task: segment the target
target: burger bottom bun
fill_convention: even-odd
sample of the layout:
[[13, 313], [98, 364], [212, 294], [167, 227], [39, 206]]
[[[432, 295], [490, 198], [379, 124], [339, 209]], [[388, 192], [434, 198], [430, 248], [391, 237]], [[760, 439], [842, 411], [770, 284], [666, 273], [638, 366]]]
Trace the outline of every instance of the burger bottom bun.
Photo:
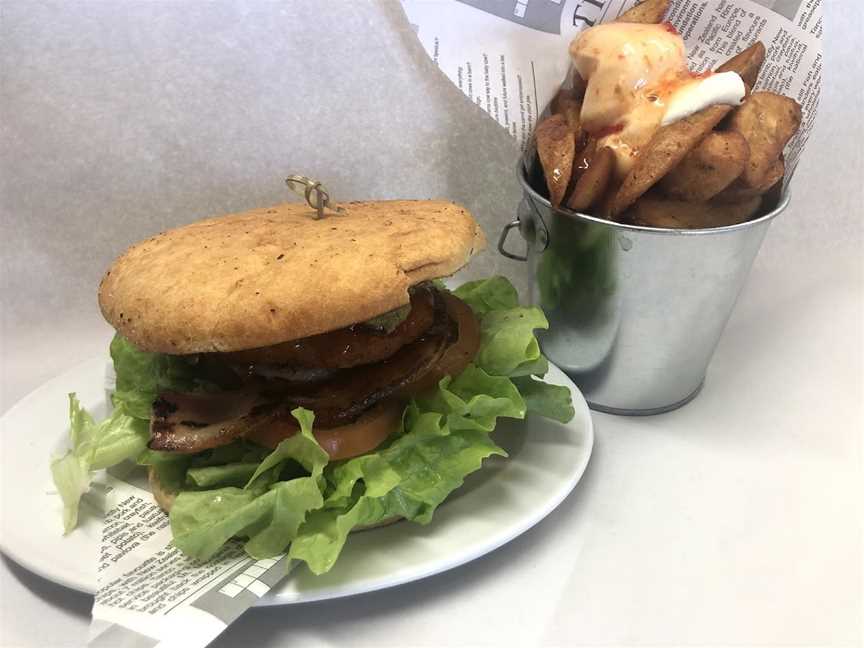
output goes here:
[[[176, 497], [176, 493], [166, 490], [161, 483], [154, 467], [150, 466], [148, 469], [148, 480], [155, 500], [159, 507], [166, 513], [170, 512], [171, 507]], [[404, 519], [400, 516], [393, 516], [370, 524], [354, 527], [351, 532], [367, 530], [390, 525]]]
[[167, 514], [170, 510], [176, 497], [176, 493], [169, 491], [162, 486], [157, 473], [154, 467], [150, 466], [148, 469], [148, 479], [151, 491], [157, 504]]

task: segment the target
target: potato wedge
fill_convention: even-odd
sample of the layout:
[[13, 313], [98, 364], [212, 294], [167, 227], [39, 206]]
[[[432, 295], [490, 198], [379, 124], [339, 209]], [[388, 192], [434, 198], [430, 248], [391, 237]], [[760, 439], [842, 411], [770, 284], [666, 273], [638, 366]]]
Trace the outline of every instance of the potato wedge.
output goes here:
[[742, 182], [736, 180], [728, 187], [717, 194], [712, 198], [713, 202], [720, 204], [725, 204], [739, 202], [762, 194], [764, 190], [757, 188], [746, 187]]
[[749, 147], [745, 138], [740, 133], [715, 131], [708, 134], [682, 161], [660, 180], [658, 186], [668, 197], [689, 202], [707, 201], [724, 189], [742, 173], [749, 158]]
[[730, 71], [738, 73], [747, 86], [752, 87], [755, 85], [759, 72], [764, 61], [766, 51], [764, 45], [761, 41], [757, 41], [751, 46], [734, 56], [716, 69], [715, 72], [728, 72]]
[[594, 153], [588, 161], [588, 165], [578, 178], [570, 195], [567, 200], [566, 205], [571, 210], [584, 213], [591, 207], [599, 202], [603, 196], [611, 180], [616, 158], [611, 148], [607, 147], [602, 147]]
[[540, 159], [550, 196], [550, 201], [554, 208], [559, 206], [563, 199], [570, 181], [575, 153], [575, 138], [564, 116], [559, 114], [551, 116], [539, 123], [535, 130], [537, 150]]
[[582, 101], [587, 86], [587, 82], [582, 77], [574, 68], [571, 73], [572, 94], [573, 98]]
[[632, 168], [609, 202], [609, 215], [613, 218], [620, 214], [671, 170], [680, 163], [687, 154], [698, 145], [725, 116], [732, 110], [732, 106], [716, 105], [704, 109], [685, 118], [660, 128], [641, 152]]
[[753, 197], [736, 203], [716, 204], [709, 202], [688, 202], [643, 196], [634, 205], [630, 212], [633, 224], [645, 226], [678, 229], [699, 229], [732, 225], [747, 221], [757, 213], [761, 204], [761, 196]]
[[564, 112], [564, 108], [567, 103], [575, 100], [572, 89], [561, 86], [549, 104], [550, 114], [561, 114]]
[[770, 168], [762, 184], [757, 187], [748, 187], [743, 181], [739, 179], [735, 181], [713, 198], [714, 202], [722, 203], [737, 202], [756, 196], [765, 194], [773, 187], [782, 180], [785, 174], [785, 164], [781, 155]]
[[571, 188], [575, 185], [582, 173], [589, 168], [590, 162], [596, 152], [598, 143], [596, 138], [588, 136], [585, 140], [584, 145], [580, 146], [577, 141], [576, 153], [574, 161], [574, 167], [571, 179]]
[[670, 4], [670, 0], [644, 0], [616, 18], [614, 22], [634, 23], [653, 24], [660, 23], [668, 10]]
[[570, 129], [574, 135], [577, 143], [582, 138], [581, 117], [581, 102], [577, 99], [573, 98], [572, 91], [561, 89], [553, 99], [550, 105], [552, 115], [559, 114], [564, 116]]
[[748, 97], [744, 104], [736, 109], [729, 120], [729, 130], [740, 133], [747, 141], [750, 148], [750, 157], [741, 178], [746, 186], [756, 188], [764, 185], [774, 164], [778, 159], [786, 144], [797, 131], [801, 122], [801, 106], [791, 98], [771, 92], [755, 92]]

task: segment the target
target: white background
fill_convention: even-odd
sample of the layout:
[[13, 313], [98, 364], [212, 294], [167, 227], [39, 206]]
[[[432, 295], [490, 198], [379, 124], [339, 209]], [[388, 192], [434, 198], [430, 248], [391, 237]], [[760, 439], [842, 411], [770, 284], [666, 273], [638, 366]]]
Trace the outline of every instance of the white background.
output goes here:
[[[218, 641], [220, 646], [335, 645], [862, 645], [862, 434], [864, 423], [862, 128], [861, 4], [848, 0], [827, 3], [826, 58], [820, 121], [793, 184], [793, 205], [772, 227], [715, 356], [704, 391], [694, 402], [672, 414], [638, 419], [596, 414], [596, 451], [580, 488], [546, 521], [508, 546], [466, 567], [407, 586], [351, 599], [249, 612]], [[518, 153], [513, 142], [439, 74], [408, 30], [398, 6], [357, 3], [43, 3], [20, 1], [0, 4], [2, 260], [1, 412], [46, 379], [104, 350], [111, 332], [99, 316], [94, 290], [103, 271], [124, 246], [167, 226], [207, 215], [284, 201], [283, 176], [300, 171], [323, 179], [337, 198], [444, 197], [463, 202], [476, 213], [491, 239], [513, 214], [520, 194], [513, 172]], [[3, 558], [0, 562], [0, 646], [83, 645], [91, 599], [46, 582]], [[524, 284], [523, 267], [488, 252], [475, 264], [474, 275], [502, 271]]]

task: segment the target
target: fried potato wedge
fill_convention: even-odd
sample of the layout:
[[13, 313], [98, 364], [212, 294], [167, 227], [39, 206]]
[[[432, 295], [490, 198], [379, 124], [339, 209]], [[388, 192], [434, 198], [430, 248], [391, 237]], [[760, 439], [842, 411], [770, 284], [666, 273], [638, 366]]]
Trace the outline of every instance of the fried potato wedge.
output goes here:
[[729, 131], [725, 132], [714, 131], [708, 134], [682, 161], [660, 180], [658, 187], [671, 198], [692, 202], [707, 201], [724, 189], [742, 173], [749, 158], [749, 147], [746, 140], [741, 134]]
[[714, 202], [722, 203], [739, 202], [751, 197], [765, 194], [778, 183], [781, 182], [785, 174], [785, 163], [781, 155], [771, 166], [762, 184], [757, 187], [749, 187], [740, 179], [736, 180], [713, 198]]
[[735, 203], [717, 204], [710, 202], [688, 202], [643, 196], [634, 205], [629, 213], [633, 224], [645, 226], [678, 229], [700, 229], [732, 225], [744, 222], [752, 218], [758, 211], [762, 202], [761, 195]]
[[574, 167], [571, 182], [571, 189], [581, 176], [584, 171], [588, 169], [592, 158], [595, 154], [598, 142], [595, 137], [587, 136], [582, 147], [577, 141], [576, 153], [574, 161]]
[[747, 86], [752, 88], [755, 84], [760, 70], [765, 58], [766, 51], [764, 45], [761, 41], [757, 41], [751, 46], [734, 56], [716, 69], [715, 72], [735, 72], [740, 76]]
[[746, 186], [756, 188], [765, 184], [772, 166], [777, 161], [785, 146], [799, 128], [802, 115], [800, 105], [791, 98], [771, 92], [754, 92], [729, 118], [729, 130], [743, 135], [750, 146], [750, 158], [741, 178]]
[[564, 116], [570, 129], [573, 133], [577, 144], [582, 137], [581, 116], [581, 101], [573, 97], [572, 90], [561, 89], [553, 99], [550, 105], [550, 110], [553, 115], [559, 114]]
[[583, 99], [587, 85], [587, 83], [575, 68], [571, 71], [571, 81], [572, 87], [571, 91], [574, 98], [580, 101]]
[[641, 152], [634, 165], [610, 200], [608, 210], [613, 219], [620, 214], [671, 170], [678, 165], [691, 150], [695, 148], [732, 109], [731, 105], [714, 105], [659, 129]]
[[554, 208], [560, 205], [564, 197], [571, 178], [575, 153], [575, 137], [563, 115], [558, 114], [551, 116], [539, 123], [535, 130], [537, 150], [543, 170], [550, 196], [550, 201]]
[[561, 86], [549, 104], [550, 114], [563, 114], [565, 107], [569, 102], [578, 101], [573, 95], [572, 89]]
[[670, 0], [644, 0], [616, 18], [614, 22], [632, 23], [653, 24], [660, 23], [667, 12], [670, 4]]
[[571, 210], [584, 213], [588, 209], [599, 202], [605, 193], [612, 177], [615, 161], [615, 157], [611, 148], [603, 147], [595, 151], [587, 163], [587, 167], [581, 174], [576, 182], [570, 195], [567, 200], [566, 205]]

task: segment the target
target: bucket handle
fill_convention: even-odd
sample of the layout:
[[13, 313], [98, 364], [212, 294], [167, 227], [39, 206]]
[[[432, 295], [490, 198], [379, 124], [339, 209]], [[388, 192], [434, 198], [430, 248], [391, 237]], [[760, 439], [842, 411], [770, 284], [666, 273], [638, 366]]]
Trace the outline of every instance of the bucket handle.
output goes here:
[[505, 247], [507, 238], [511, 230], [515, 228], [519, 228], [521, 224], [520, 220], [516, 219], [504, 226], [498, 241], [498, 251], [504, 256], [511, 259], [519, 261], [527, 261], [527, 254], [523, 255], [516, 254], [509, 251]]
[[[544, 220], [535, 203], [524, 194], [517, 211], [517, 218], [506, 225], [502, 231], [498, 243], [498, 251], [505, 257], [520, 261], [528, 261], [528, 252], [533, 248], [536, 253], [542, 252], [549, 246], [549, 234]], [[528, 246], [525, 255], [520, 255], [506, 250], [506, 241], [510, 231], [517, 227]]]

